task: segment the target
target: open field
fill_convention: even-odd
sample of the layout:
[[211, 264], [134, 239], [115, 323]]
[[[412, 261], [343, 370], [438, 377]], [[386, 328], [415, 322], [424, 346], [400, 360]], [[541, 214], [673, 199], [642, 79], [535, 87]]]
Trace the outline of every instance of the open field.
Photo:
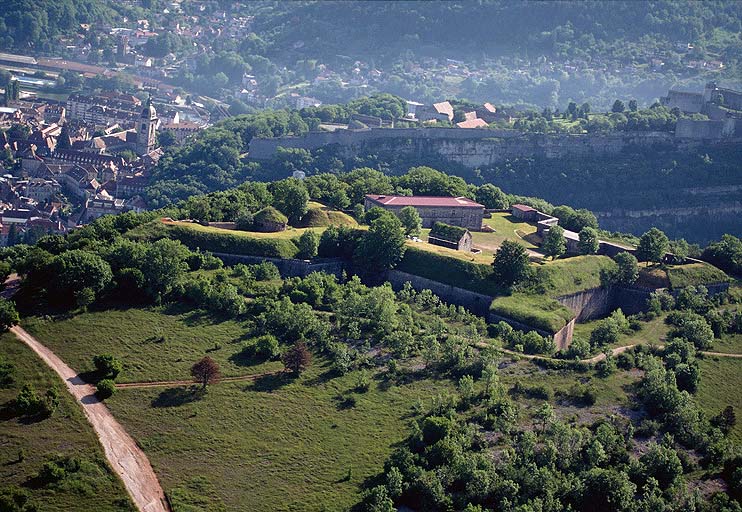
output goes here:
[[738, 417], [737, 423], [730, 433], [730, 437], [737, 443], [742, 442], [742, 422], [738, 419], [742, 408], [742, 394], [740, 390], [742, 386], [742, 359], [706, 357], [700, 361], [701, 375], [700, 385], [695, 397], [696, 401], [709, 418], [716, 415], [729, 405], [734, 407]]
[[[2, 486], [10, 484], [27, 487], [40, 511], [58, 511], [85, 510], [106, 512], [111, 511], [134, 511], [122, 484], [109, 468], [96, 438], [81, 409], [73, 400], [58, 377], [28, 348], [9, 333], [0, 336], [0, 355], [15, 365], [15, 382], [7, 388], [0, 388], [0, 403], [2, 407], [0, 418], [0, 481]], [[33, 385], [37, 392], [43, 393], [54, 385], [59, 391], [59, 407], [50, 418], [38, 420], [16, 417], [8, 405], [25, 383]], [[43, 463], [55, 454], [74, 456], [81, 460], [81, 470], [57, 483], [43, 485], [34, 480]], [[18, 461], [21, 450], [24, 455], [23, 461]]]
[[358, 501], [361, 482], [379, 472], [393, 445], [405, 437], [413, 406], [419, 399], [429, 403], [430, 398], [450, 387], [447, 382], [424, 380], [387, 388], [374, 380], [366, 393], [354, 392], [358, 372], [330, 380], [326, 363], [319, 358], [312, 367], [296, 381], [269, 376], [254, 383], [227, 383], [211, 386], [204, 396], [194, 401], [186, 388], [122, 390], [108, 403], [114, 414], [143, 446], [165, 489], [177, 504], [188, 504], [199, 510], [277, 511], [282, 510], [346, 510]]
[[[605, 348], [614, 348], [638, 344], [643, 345], [652, 345], [663, 344], [666, 340], [666, 336], [669, 329], [668, 325], [664, 323], [665, 314], [660, 316], [649, 321], [641, 321], [641, 329], [627, 334], [620, 334], [617, 342], [606, 346]], [[590, 334], [600, 321], [598, 319], [582, 323], [576, 323], [574, 331], [574, 336], [587, 341], [590, 339]], [[715, 340], [713, 348], [715, 351], [717, 346]]]
[[[123, 362], [124, 368], [117, 381], [125, 382], [188, 379], [191, 365], [203, 356], [208, 355], [219, 363], [224, 377], [260, 373], [281, 368], [281, 364], [276, 362], [253, 366], [237, 357], [245, 338], [246, 329], [242, 323], [232, 320], [218, 321], [209, 315], [180, 306], [172, 306], [165, 308], [125, 308], [84, 313], [65, 319], [47, 320], [37, 317], [25, 318], [22, 324], [24, 328], [61, 357], [66, 363], [79, 372], [92, 370], [92, 357], [97, 354], [108, 353], [115, 355]], [[156, 339], [161, 336], [165, 337], [164, 343]]]
[[484, 249], [492, 251], [496, 250], [503, 241], [507, 239], [518, 241], [528, 248], [534, 249], [536, 246], [524, 239], [523, 237], [536, 232], [536, 226], [531, 223], [520, 221], [509, 213], [500, 212], [492, 214], [490, 219], [483, 219], [483, 224], [487, 224], [495, 230], [493, 233], [481, 232], [472, 232], [474, 245]]
[[715, 339], [711, 349], [712, 351], [736, 354], [742, 354], [742, 334], [725, 334], [719, 339]]

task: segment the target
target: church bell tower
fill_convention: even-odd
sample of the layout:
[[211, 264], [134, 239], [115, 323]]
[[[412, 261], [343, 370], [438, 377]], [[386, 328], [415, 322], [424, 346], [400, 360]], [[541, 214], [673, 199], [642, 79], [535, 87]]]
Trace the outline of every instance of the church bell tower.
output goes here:
[[137, 135], [136, 152], [141, 156], [149, 153], [156, 148], [156, 128], [158, 120], [156, 110], [152, 104], [151, 97], [149, 97], [140, 117], [137, 128]]

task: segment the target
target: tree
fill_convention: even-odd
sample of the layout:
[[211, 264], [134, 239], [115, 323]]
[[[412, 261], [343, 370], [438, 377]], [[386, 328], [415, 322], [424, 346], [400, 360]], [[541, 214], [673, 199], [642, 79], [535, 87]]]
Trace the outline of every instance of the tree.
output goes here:
[[624, 251], [619, 253], [614, 257], [617, 267], [614, 280], [617, 284], [626, 285], [630, 285], [634, 283], [638, 277], [638, 262], [636, 257], [627, 252]]
[[418, 236], [420, 232], [422, 221], [417, 209], [411, 206], [406, 206], [400, 210], [399, 217], [406, 235]]
[[614, 103], [611, 110], [614, 113], [620, 113], [624, 112], [625, 108], [624, 104], [621, 100], [617, 99]]
[[97, 295], [101, 292], [112, 282], [113, 274], [109, 264], [96, 254], [81, 250], [71, 250], [54, 257], [51, 264], [53, 278], [49, 290], [55, 292], [49, 296], [54, 301], [64, 305], [70, 305], [75, 298], [74, 293], [87, 287]]
[[658, 263], [662, 261], [669, 248], [669, 239], [662, 231], [656, 228], [652, 228], [642, 235], [636, 252], [637, 260]]
[[488, 183], [478, 188], [476, 192], [476, 200], [487, 208], [490, 209], [505, 209], [509, 207], [509, 201], [507, 196], [500, 188]]
[[680, 460], [674, 449], [653, 443], [645, 454], [641, 456], [639, 460], [644, 466], [644, 474], [645, 478], [653, 478], [657, 480], [661, 489], [665, 490], [675, 485], [681, 479], [683, 472], [683, 468]]
[[599, 248], [598, 232], [593, 228], [588, 226], [583, 228], [579, 233], [578, 249], [581, 254], [595, 254]]
[[311, 355], [306, 345], [303, 341], [299, 340], [289, 349], [285, 353], [282, 358], [286, 370], [299, 375], [308, 367], [311, 361]]
[[288, 217], [290, 223], [295, 223], [307, 212], [308, 208], [309, 195], [304, 185], [300, 180], [293, 178], [290, 178], [271, 183], [270, 189], [274, 198], [274, 206]]
[[115, 356], [108, 354], [94, 355], [93, 363], [100, 378], [107, 379], [115, 379], [122, 369], [122, 364]]
[[372, 222], [369, 229], [363, 236], [355, 252], [354, 257], [363, 267], [376, 270], [391, 269], [401, 260], [405, 251], [405, 238], [400, 220], [394, 215], [387, 212]]
[[702, 254], [702, 258], [727, 272], [735, 274], [742, 274], [742, 240], [732, 235], [724, 234], [720, 241], [708, 245]]
[[626, 473], [611, 469], [594, 468], [587, 472], [584, 478], [584, 491], [582, 497], [582, 505], [579, 509], [585, 512], [602, 512], [609, 511], [620, 512], [633, 510], [636, 487], [629, 479]]
[[174, 132], [171, 130], [163, 130], [157, 133], [157, 142], [159, 146], [164, 147], [170, 147], [175, 145], [177, 141]]
[[19, 315], [13, 302], [0, 297], [0, 332], [5, 332], [15, 325], [19, 324]]
[[116, 391], [116, 387], [115, 382], [111, 379], [102, 379], [97, 383], [96, 388], [96, 395], [102, 400], [109, 398], [114, 395]]
[[493, 278], [505, 286], [510, 286], [523, 280], [527, 277], [529, 261], [527, 253], [524, 247], [515, 241], [509, 240], [505, 240], [495, 254], [493, 262]]
[[638, 105], [636, 100], [634, 99], [633, 99], [629, 101], [628, 106], [629, 110], [632, 112], [637, 112], [638, 110]]
[[566, 240], [564, 236], [564, 229], [558, 225], [554, 225], [550, 227], [542, 245], [542, 249], [546, 256], [550, 256], [554, 260], [566, 252]]
[[194, 379], [194, 381], [201, 384], [204, 390], [208, 385], [218, 381], [221, 376], [219, 365], [212, 359], [208, 356], [206, 356], [194, 364], [191, 369], [191, 375]]
[[162, 239], [147, 246], [144, 258], [140, 269], [144, 278], [146, 291], [153, 299], [158, 300], [163, 295], [169, 293], [181, 275], [189, 269], [186, 259], [191, 253], [183, 244], [176, 240]]
[[299, 238], [297, 245], [299, 249], [298, 257], [305, 259], [309, 259], [313, 258], [317, 255], [319, 243], [319, 236], [315, 231], [307, 230]]
[[721, 412], [717, 415], [711, 418], [711, 424], [715, 426], [721, 430], [726, 436], [736, 424], [736, 416], [735, 411], [733, 406], [729, 405]]
[[253, 213], [246, 209], [241, 209], [237, 214], [234, 221], [235, 223], [235, 229], [242, 231], [249, 231], [253, 229], [254, 225], [254, 217]]

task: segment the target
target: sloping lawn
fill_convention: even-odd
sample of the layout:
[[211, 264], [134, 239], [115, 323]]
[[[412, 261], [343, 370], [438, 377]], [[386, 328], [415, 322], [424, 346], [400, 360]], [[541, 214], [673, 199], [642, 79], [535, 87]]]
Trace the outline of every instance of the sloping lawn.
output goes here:
[[237, 356], [246, 340], [244, 324], [233, 320], [221, 321], [199, 311], [189, 311], [185, 306], [171, 306], [164, 308], [126, 308], [90, 312], [55, 320], [32, 317], [23, 320], [24, 327], [63, 359], [66, 363], [79, 372], [93, 370], [92, 359], [96, 354], [113, 354], [122, 361], [124, 368], [117, 381], [125, 382], [190, 379], [190, 367], [206, 354], [218, 362], [225, 377], [266, 372], [281, 368], [281, 364], [276, 362], [253, 366]]
[[196, 399], [184, 388], [125, 389], [108, 402], [114, 414], [143, 447], [168, 493], [177, 506], [190, 505], [196, 510], [265, 511], [314, 510], [347, 510], [359, 501], [362, 481], [382, 470], [383, 463], [395, 444], [406, 437], [414, 403], [421, 399], [429, 407], [431, 398], [451, 387], [448, 383], [424, 380], [387, 388], [372, 379], [370, 390], [364, 393], [355, 391], [358, 372], [339, 378], [330, 379], [325, 361], [317, 359], [312, 367], [296, 381], [287, 378], [269, 377], [254, 383], [224, 383], [211, 386], [203, 397]]
[[[700, 385], [695, 397], [696, 401], [708, 417], [715, 416], [729, 405], [733, 406], [738, 416], [742, 410], [742, 394], [739, 390], [742, 386], [742, 359], [707, 357], [700, 361], [701, 374]], [[742, 442], [742, 423], [739, 419], [729, 435], [737, 443]]]

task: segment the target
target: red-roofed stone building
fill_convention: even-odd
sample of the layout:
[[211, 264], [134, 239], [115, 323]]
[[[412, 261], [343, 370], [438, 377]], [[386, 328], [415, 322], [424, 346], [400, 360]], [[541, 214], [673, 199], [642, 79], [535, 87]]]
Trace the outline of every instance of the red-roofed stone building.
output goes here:
[[456, 123], [457, 128], [486, 128], [488, 125], [483, 119], [475, 118], [473, 119], [468, 119], [464, 121]]
[[380, 207], [397, 214], [404, 207], [413, 206], [421, 216], [423, 228], [431, 228], [435, 222], [442, 222], [449, 225], [458, 226], [477, 231], [481, 230], [484, 211], [484, 206], [464, 197], [405, 196], [369, 194], [365, 196], [365, 210], [375, 207]]

